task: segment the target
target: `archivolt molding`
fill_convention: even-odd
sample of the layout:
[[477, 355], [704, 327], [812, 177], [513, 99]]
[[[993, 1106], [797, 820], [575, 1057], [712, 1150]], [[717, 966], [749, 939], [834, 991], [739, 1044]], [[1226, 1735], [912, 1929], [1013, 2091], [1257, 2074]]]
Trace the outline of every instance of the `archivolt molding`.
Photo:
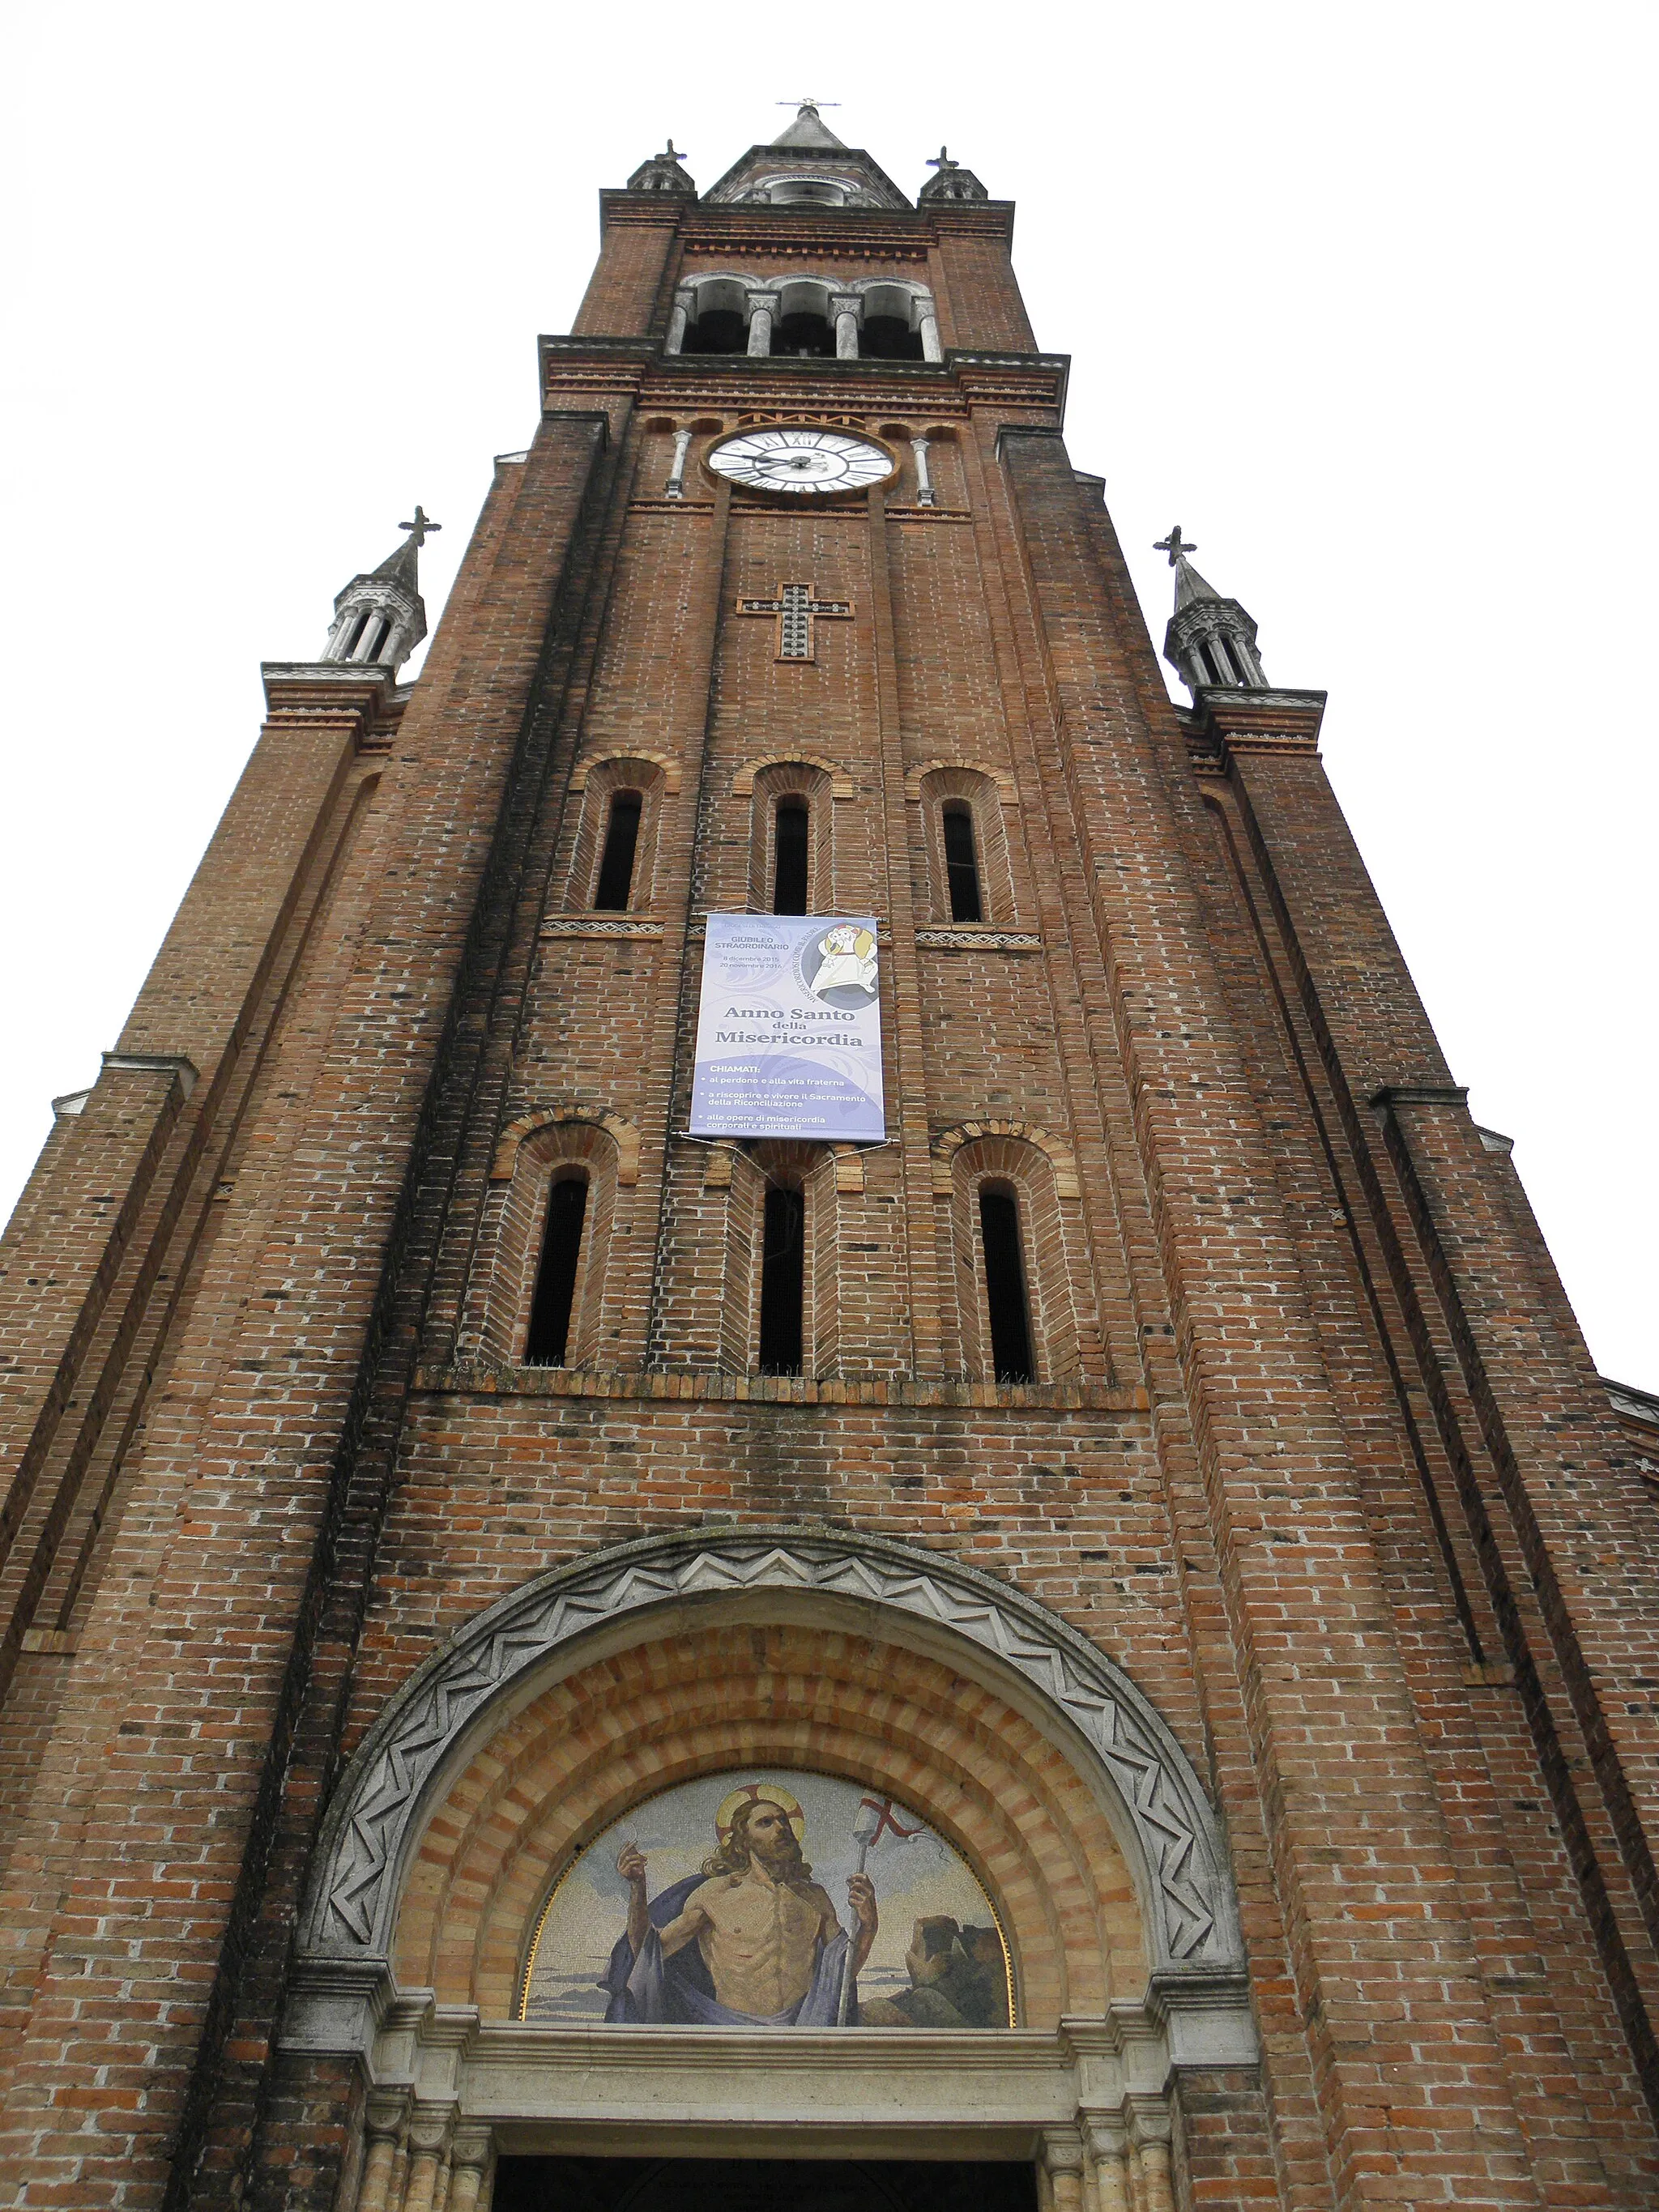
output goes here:
[[584, 790], [589, 776], [595, 769], [615, 762], [639, 760], [649, 763], [663, 770], [665, 793], [670, 795], [678, 794], [681, 786], [681, 769], [678, 762], [666, 754], [639, 748], [626, 748], [621, 750], [590, 755], [579, 762], [573, 771], [570, 787], [574, 793]]
[[922, 786], [927, 776], [943, 771], [957, 771], [979, 775], [994, 786], [1003, 805], [1018, 805], [1018, 792], [1013, 778], [1007, 772], [971, 758], [940, 758], [931, 759], [915, 766], [906, 772], [905, 781], [908, 798], [919, 803], [923, 797]]
[[617, 1182], [619, 1187], [631, 1187], [638, 1182], [641, 1137], [638, 1126], [618, 1114], [595, 1107], [568, 1105], [537, 1109], [515, 1120], [501, 1131], [489, 1177], [493, 1182], [509, 1181], [514, 1173], [519, 1146], [529, 1137], [545, 1127], [573, 1124], [592, 1126], [603, 1129], [615, 1142], [617, 1154]]
[[1042, 1606], [959, 1562], [875, 1538], [842, 1539], [811, 1531], [675, 1534], [620, 1547], [538, 1578], [465, 1626], [392, 1700], [347, 1770], [326, 1820], [302, 1925], [302, 1955], [317, 1965], [386, 1965], [404, 1869], [417, 1843], [439, 1771], [466, 1753], [489, 1724], [487, 1710], [520, 1691], [551, 1656], [589, 1632], [692, 1599], [769, 1589], [850, 1598], [948, 1632], [989, 1654], [1031, 1685], [1085, 1743], [1137, 1878], [1152, 1971], [1161, 1984], [1237, 1971], [1243, 1954], [1216, 1818], [1189, 1761], [1153, 1707], [1121, 1669]]
[[956, 1155], [965, 1144], [989, 1138], [1006, 1137], [1028, 1144], [1048, 1158], [1054, 1170], [1056, 1194], [1064, 1199], [1076, 1199], [1081, 1194], [1075, 1155], [1065, 1141], [1044, 1127], [1020, 1121], [999, 1118], [964, 1122], [946, 1130], [935, 1137], [933, 1146], [934, 1195], [949, 1197], [952, 1191], [952, 1170]]
[[832, 799], [850, 799], [855, 795], [850, 778], [829, 760], [799, 750], [756, 758], [744, 764], [738, 772], [732, 787], [733, 797], [751, 798], [756, 778], [767, 769], [783, 766], [803, 766], [817, 769], [830, 777]]

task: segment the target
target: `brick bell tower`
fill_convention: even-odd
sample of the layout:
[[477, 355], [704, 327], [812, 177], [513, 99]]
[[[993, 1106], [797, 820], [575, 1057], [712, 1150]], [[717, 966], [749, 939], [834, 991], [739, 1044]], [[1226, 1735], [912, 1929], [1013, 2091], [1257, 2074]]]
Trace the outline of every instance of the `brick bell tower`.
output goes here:
[[942, 149], [914, 203], [811, 106], [700, 195], [672, 144], [602, 199], [601, 255], [572, 335], [542, 339], [538, 429], [495, 475], [423, 672], [398, 679], [426, 623], [410, 537], [342, 593], [322, 658], [266, 667], [267, 725], [115, 1050], [59, 1116], [4, 1243], [0, 2203], [333, 2212], [865, 2203], [942, 2212], [1658, 2204], [1659, 1404], [1597, 1377], [1500, 1139], [1471, 1121], [1320, 767], [1321, 693], [1268, 684], [1249, 614], [1200, 576], [1177, 529], [1168, 652], [1194, 702], [1170, 704], [1102, 495], [1061, 439], [1066, 359], [1037, 349], [1009, 262], [1013, 211]]

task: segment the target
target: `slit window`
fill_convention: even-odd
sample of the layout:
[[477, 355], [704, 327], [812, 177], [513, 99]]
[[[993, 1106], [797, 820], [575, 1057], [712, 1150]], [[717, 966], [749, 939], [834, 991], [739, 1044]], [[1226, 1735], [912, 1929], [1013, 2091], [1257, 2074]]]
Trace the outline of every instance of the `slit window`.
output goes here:
[[805, 915], [808, 909], [809, 809], [805, 799], [791, 796], [779, 800], [775, 815], [774, 866], [772, 911], [782, 915]]
[[587, 1184], [585, 1177], [574, 1176], [555, 1182], [550, 1190], [543, 1243], [525, 1355], [526, 1364], [559, 1366], [567, 1362], [574, 1297], [587, 1200]]
[[1017, 1200], [1010, 1192], [987, 1186], [980, 1191], [979, 1205], [985, 1278], [991, 1336], [992, 1359], [996, 1381], [1006, 1383], [1030, 1383], [1036, 1381]]
[[763, 1375], [798, 1375], [802, 1372], [805, 1270], [805, 1204], [800, 1192], [774, 1185], [767, 1189], [763, 1213], [758, 1364]]
[[943, 811], [942, 829], [951, 920], [960, 922], [980, 922], [984, 917], [971, 807], [964, 802], [947, 803]]
[[642, 808], [641, 796], [637, 793], [618, 792], [611, 799], [594, 901], [596, 910], [627, 911], [629, 902]]
[[365, 610], [357, 616], [344, 642], [342, 657], [349, 658], [355, 654], [369, 620], [369, 611]]

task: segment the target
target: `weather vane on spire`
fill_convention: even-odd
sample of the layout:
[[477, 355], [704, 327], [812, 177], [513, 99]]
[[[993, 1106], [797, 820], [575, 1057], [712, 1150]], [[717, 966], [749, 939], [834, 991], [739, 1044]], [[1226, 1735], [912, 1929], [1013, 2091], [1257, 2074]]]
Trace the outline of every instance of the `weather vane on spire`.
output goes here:
[[811, 96], [803, 96], [798, 100], [782, 100], [774, 103], [786, 106], [794, 106], [799, 109], [817, 111], [823, 106], [840, 106], [840, 102], [822, 100]]
[[1197, 550], [1196, 541], [1182, 541], [1181, 526], [1177, 523], [1165, 539], [1156, 542], [1153, 550], [1168, 552], [1170, 567], [1175, 568], [1182, 557]]
[[441, 531], [443, 526], [428, 519], [422, 507], [418, 502], [415, 508], [413, 520], [398, 523], [398, 529], [413, 532], [412, 542], [416, 550], [422, 547], [428, 537]]

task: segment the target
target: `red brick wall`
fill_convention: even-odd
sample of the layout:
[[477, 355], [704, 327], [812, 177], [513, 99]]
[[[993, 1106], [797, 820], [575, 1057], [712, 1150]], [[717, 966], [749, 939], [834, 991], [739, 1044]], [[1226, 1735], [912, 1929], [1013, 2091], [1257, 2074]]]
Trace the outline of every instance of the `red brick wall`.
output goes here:
[[[527, 462], [503, 471], [408, 709], [295, 698], [274, 720], [123, 1041], [201, 1069], [188, 1101], [165, 1072], [112, 1070], [49, 1147], [5, 1254], [0, 1301], [20, 1330], [1, 1580], [17, 1670], [0, 1723], [7, 2061], [0, 2161], [28, 2203], [151, 2203], [327, 2204], [358, 2143], [362, 2087], [350, 2070], [272, 2058], [291, 1926], [325, 1792], [389, 1696], [459, 1624], [550, 1565], [639, 1534], [717, 1520], [825, 1522], [960, 1553], [1049, 1606], [1130, 1670], [1185, 1745], [1224, 1816], [1264, 2045], [1260, 2077], [1183, 2081], [1173, 2148], [1182, 2204], [1637, 2204], [1659, 2193], [1650, 2022], [1659, 1984], [1652, 1863], [1654, 1497], [1613, 1424], [1511, 1175], [1472, 1130], [1291, 701], [1190, 735], [1168, 703], [1108, 520], [1056, 435], [1054, 374], [1026, 359], [903, 374], [878, 365], [670, 362], [580, 346], [550, 355], [550, 408]], [[798, 1381], [753, 1373], [758, 1159], [684, 1138], [703, 912], [754, 896], [766, 803], [802, 763], [822, 902], [882, 919], [890, 1143], [856, 1157], [774, 1159], [810, 1187], [812, 1371]], [[855, 418], [896, 442], [907, 471], [888, 497], [787, 512], [738, 496], [700, 468], [711, 427], [787, 410]], [[1000, 210], [870, 219], [868, 266], [925, 238], [949, 343], [1029, 355]], [[575, 1376], [516, 1369], [546, 1176], [576, 1147], [604, 1184]], [[755, 238], [764, 215], [615, 205], [580, 332], [640, 337], [659, 325], [688, 225], [704, 258]], [[988, 1378], [972, 1191], [994, 1173], [1025, 1198], [1042, 1381], [1000, 1389]], [[619, 757], [649, 764], [650, 823], [630, 914], [591, 915], [592, 802]], [[932, 807], [967, 787], [994, 814], [998, 897], [981, 932], [943, 927]], [[853, 605], [798, 665], [734, 601], [797, 579]], [[907, 438], [936, 431], [942, 511], [916, 510]], [[672, 423], [700, 426], [683, 502], [662, 500]]]

